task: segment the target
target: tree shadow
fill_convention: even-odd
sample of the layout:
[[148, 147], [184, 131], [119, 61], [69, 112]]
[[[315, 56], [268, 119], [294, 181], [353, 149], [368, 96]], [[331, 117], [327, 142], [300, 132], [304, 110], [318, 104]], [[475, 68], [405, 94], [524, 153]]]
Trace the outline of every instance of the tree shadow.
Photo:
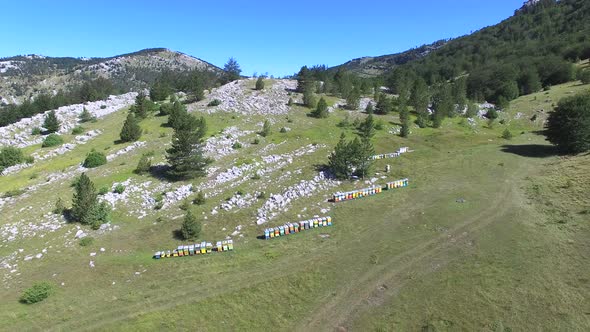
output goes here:
[[501, 150], [506, 153], [514, 154], [525, 157], [540, 158], [545, 158], [557, 155], [559, 155], [558, 151], [556, 147], [551, 145], [529, 144], [524, 145], [503, 145]]
[[183, 241], [185, 240], [180, 229], [176, 229], [176, 230], [171, 231], [172, 237], [177, 240]]
[[168, 165], [152, 165], [154, 166], [150, 166], [149, 171], [150, 175], [162, 181], [175, 181], [168, 174], [169, 169], [170, 171], [170, 166]]

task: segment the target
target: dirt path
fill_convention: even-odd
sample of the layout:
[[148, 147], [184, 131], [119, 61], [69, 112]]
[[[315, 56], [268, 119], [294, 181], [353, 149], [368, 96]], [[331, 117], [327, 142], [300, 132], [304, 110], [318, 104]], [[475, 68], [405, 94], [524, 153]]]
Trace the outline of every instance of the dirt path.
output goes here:
[[[444, 254], [457, 247], [463, 245], [462, 240], [467, 239], [471, 234], [476, 232], [496, 221], [502, 220], [501, 216], [514, 207], [513, 202], [518, 194], [517, 189], [513, 186], [503, 186], [501, 191], [497, 192], [490, 201], [490, 205], [473, 217], [458, 224], [448, 231], [431, 240], [422, 243], [398, 255], [392, 256], [378, 268], [369, 270], [352, 283], [343, 288], [327, 303], [313, 311], [313, 315], [295, 329], [299, 331], [322, 331], [336, 329], [340, 327], [348, 328], [360, 311], [367, 310], [367, 304], [376, 299], [382, 301], [384, 297], [393, 296], [408, 281], [407, 274], [411, 272], [414, 277], [432, 272], [432, 261], [442, 266], [450, 262], [449, 257], [441, 258]], [[512, 178], [516, 178], [520, 171], [515, 171]]]

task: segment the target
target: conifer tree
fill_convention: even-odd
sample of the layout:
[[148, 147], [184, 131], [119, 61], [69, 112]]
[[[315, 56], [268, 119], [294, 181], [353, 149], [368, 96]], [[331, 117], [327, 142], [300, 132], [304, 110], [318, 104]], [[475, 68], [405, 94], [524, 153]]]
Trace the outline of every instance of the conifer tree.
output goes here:
[[317, 104], [317, 106], [315, 110], [311, 112], [311, 116], [318, 118], [327, 118], [329, 114], [327, 110], [328, 108], [327, 104], [324, 98], [322, 97]]
[[267, 120], [265, 120], [262, 130], [259, 134], [263, 137], [265, 137], [269, 135], [271, 131], [271, 125], [269, 121]]
[[169, 116], [168, 121], [168, 125], [173, 128], [177, 128], [178, 127], [182, 124], [183, 120], [188, 114], [186, 107], [182, 104], [180, 102], [176, 101], [172, 106]]
[[142, 131], [141, 127], [140, 127], [139, 123], [132, 112], [129, 112], [125, 122], [120, 133], [120, 138], [122, 142], [132, 142], [137, 141], [141, 137]]
[[199, 237], [201, 230], [201, 223], [197, 219], [195, 215], [189, 209], [185, 215], [181, 229], [181, 233], [184, 240], [193, 240]]
[[44, 121], [43, 127], [45, 128], [48, 133], [54, 133], [60, 130], [60, 122], [57, 118], [55, 111], [51, 111], [45, 116]]
[[181, 121], [174, 129], [174, 133], [172, 141], [172, 147], [167, 150], [167, 159], [170, 165], [169, 175], [176, 179], [190, 179], [206, 175], [206, 168], [213, 161], [203, 155], [203, 139], [206, 133], [206, 123], [204, 118], [197, 119], [192, 115], [186, 114]]
[[335, 148], [333, 152], [329, 157], [329, 162], [328, 166], [334, 176], [339, 179], [347, 179], [351, 175], [350, 172], [349, 150], [344, 133], [341, 134], [340, 139]]
[[358, 86], [354, 86], [354, 87], [351, 91], [347, 96], [346, 100], [347, 104], [347, 108], [350, 110], [357, 110], [359, 107], [361, 92]]
[[88, 176], [83, 172], [78, 179], [75, 186], [75, 192], [73, 198], [71, 213], [73, 219], [80, 222], [85, 223], [89, 220], [87, 218], [88, 212], [92, 210], [97, 203], [97, 194], [93, 183]]
[[151, 167], [151, 160], [149, 156], [145, 154], [143, 154], [139, 161], [137, 166], [135, 170], [133, 171], [137, 174], [143, 174], [149, 172], [149, 171]]
[[82, 112], [80, 113], [79, 117], [79, 121], [82, 123], [89, 122], [95, 120], [95, 117], [84, 107]]
[[372, 102], [369, 102], [366, 107], [365, 110], [366, 113], [369, 114], [373, 114], [374, 112], [374, 107]]
[[255, 88], [257, 90], [263, 90], [265, 86], [265, 85], [263, 77], [258, 77]]
[[358, 135], [363, 139], [370, 139], [374, 137], [376, 131], [375, 128], [375, 123], [372, 115], [368, 115], [363, 122], [361, 122], [358, 128]]

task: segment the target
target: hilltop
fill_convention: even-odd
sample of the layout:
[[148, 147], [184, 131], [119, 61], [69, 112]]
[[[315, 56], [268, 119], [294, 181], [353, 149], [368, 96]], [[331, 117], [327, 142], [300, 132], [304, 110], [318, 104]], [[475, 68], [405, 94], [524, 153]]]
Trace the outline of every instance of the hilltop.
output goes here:
[[91, 58], [49, 57], [38, 55], [17, 56], [0, 59], [0, 100], [5, 103], [20, 103], [25, 99], [42, 93], [53, 94], [60, 90], [71, 90], [78, 87], [84, 82], [91, 79], [102, 78], [110, 80], [116, 88], [123, 92], [133, 89], [137, 90], [148, 87], [163, 71], [184, 72], [192, 70], [207, 71], [218, 74], [222, 72], [221, 69], [203, 60], [183, 53], [161, 48], [153, 48], [106, 58]]

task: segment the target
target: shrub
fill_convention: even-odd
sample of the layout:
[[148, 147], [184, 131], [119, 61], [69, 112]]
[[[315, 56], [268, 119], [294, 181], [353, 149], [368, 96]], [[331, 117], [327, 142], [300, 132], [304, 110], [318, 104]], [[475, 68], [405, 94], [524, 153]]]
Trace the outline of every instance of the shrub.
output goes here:
[[108, 193], [109, 192], [109, 188], [105, 186], [103, 187], [101, 187], [98, 192], [98, 195], [104, 195]]
[[582, 70], [577, 74], [578, 78], [582, 83], [583, 84], [589, 84], [590, 82], [590, 69], [584, 69], [586, 70]]
[[125, 191], [126, 188], [125, 187], [123, 184], [119, 183], [119, 185], [118, 183], [114, 190], [114, 193], [121, 194]]
[[384, 128], [384, 124], [382, 120], [380, 118], [376, 123], [374, 128], [377, 130], [383, 130]]
[[28, 164], [33, 164], [35, 159], [33, 156], [27, 156], [24, 158], [24, 162]]
[[498, 114], [495, 108], [492, 108], [488, 110], [485, 116], [489, 119], [496, 119], [498, 118]]
[[76, 126], [78, 127], [73, 128], [71, 134], [74, 135], [78, 135], [83, 133], [85, 129], [81, 126]]
[[21, 296], [20, 301], [26, 304], [31, 304], [36, 303], [42, 301], [47, 298], [53, 293], [54, 289], [53, 285], [48, 282], [44, 281], [33, 284], [30, 288], [26, 289]]
[[267, 197], [267, 196], [265, 192], [261, 192], [257, 195], [257, 199], [266, 199]]
[[503, 138], [507, 140], [509, 140], [513, 138], [513, 136], [509, 129], [507, 128], [503, 131], [502, 135], [502, 139]]
[[293, 104], [293, 99], [290, 97], [287, 104], [288, 106], [292, 106]]
[[83, 108], [83, 110], [79, 116], [79, 120], [81, 123], [94, 121], [97, 119], [85, 108]]
[[106, 105], [102, 105], [101, 104], [100, 109], [105, 109], [108, 107]]
[[9, 146], [7, 147], [3, 147], [0, 151], [0, 169], [7, 167], [13, 166], [23, 162], [25, 159], [24, 155], [21, 149]]
[[258, 90], [263, 90], [265, 86], [265, 85], [264, 81], [262, 77], [259, 77], [256, 82], [255, 89]]
[[235, 142], [232, 146], [233, 149], [238, 149], [242, 148], [242, 146], [240, 142]]
[[557, 145], [558, 149], [563, 153], [573, 154], [585, 152], [590, 150], [590, 111], [590, 93], [585, 93], [571, 97], [561, 99], [554, 111], [550, 113], [547, 121], [545, 134], [551, 143]]
[[184, 211], [188, 211], [190, 208], [190, 203], [188, 199], [184, 199], [180, 206], [179, 207], [180, 209]]
[[94, 243], [94, 238], [92, 237], [86, 236], [79, 240], [79, 245], [83, 247], [89, 246]]
[[261, 176], [257, 173], [255, 174], [250, 178], [253, 180], [257, 180], [261, 179]]
[[260, 143], [260, 139], [259, 138], [255, 138], [252, 143], [252, 144], [257, 145]]
[[41, 129], [38, 127], [34, 127], [31, 132], [31, 135], [40, 135], [41, 133]]
[[43, 140], [42, 147], [51, 147], [58, 146], [62, 144], [63, 144], [63, 138], [60, 136], [54, 133], [50, 134]]
[[157, 202], [154, 207], [155, 210], [159, 210], [163, 208], [164, 202], [162, 201], [158, 202]]
[[217, 106], [221, 104], [221, 100], [217, 99], [215, 99], [211, 101], [206, 105], [209, 106]]
[[193, 201], [193, 204], [198, 205], [204, 205], [206, 201], [206, 198], [203, 192], [201, 191], [199, 191]]
[[105, 154], [97, 151], [96, 150], [92, 150], [87, 156], [85, 160], [84, 159], [83, 167], [88, 168], [93, 168], [98, 167], [107, 163], [107, 160]]
[[282, 133], [286, 133], [287, 131], [288, 130], [284, 127], [282, 127], [279, 132]]

